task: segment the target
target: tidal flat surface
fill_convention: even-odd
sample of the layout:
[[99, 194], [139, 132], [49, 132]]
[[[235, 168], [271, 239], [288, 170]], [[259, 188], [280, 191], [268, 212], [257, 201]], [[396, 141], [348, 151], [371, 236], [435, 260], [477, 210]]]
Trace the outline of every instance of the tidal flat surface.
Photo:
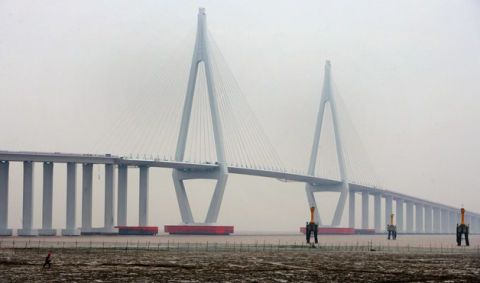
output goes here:
[[[156, 236], [89, 236], [67, 237], [62, 236], [46, 237], [0, 237], [0, 248], [16, 246], [17, 247], [71, 247], [89, 247], [90, 243], [94, 247], [124, 247], [128, 245], [130, 247], [138, 245], [143, 246], [154, 246], [159, 244], [162, 246], [188, 245], [192, 246], [196, 244], [204, 245], [208, 243], [222, 245], [268, 245], [300, 245], [305, 243], [305, 235], [299, 233], [281, 234], [246, 234], [238, 233], [228, 236], [188, 235], [171, 235], [163, 234]], [[332, 247], [342, 247], [357, 246], [365, 246], [369, 245], [392, 248], [399, 247], [428, 248], [439, 249], [443, 248], [456, 249], [456, 239], [454, 234], [442, 235], [411, 235], [399, 234], [396, 241], [388, 241], [386, 235], [378, 234], [376, 235], [319, 235], [319, 242], [321, 246]], [[480, 235], [470, 235], [470, 250], [480, 250]]]
[[[413, 281], [424, 282], [480, 282], [480, 255], [473, 252], [463, 252], [459, 249], [455, 252], [443, 253], [360, 251], [329, 251], [320, 249], [302, 248], [298, 250], [282, 251], [247, 251], [157, 250], [97, 248], [56, 249], [30, 248], [1, 248], [0, 253], [0, 282], [177, 282], [360, 282], [409, 282]], [[44, 258], [49, 249], [53, 251], [52, 268], [42, 269]]]

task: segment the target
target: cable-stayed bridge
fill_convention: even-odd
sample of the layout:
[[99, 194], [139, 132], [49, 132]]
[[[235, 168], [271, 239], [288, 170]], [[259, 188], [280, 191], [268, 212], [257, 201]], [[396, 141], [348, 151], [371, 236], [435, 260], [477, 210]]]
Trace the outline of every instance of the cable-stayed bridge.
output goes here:
[[[62, 235], [77, 235], [81, 232], [88, 233], [92, 231], [110, 233], [117, 226], [126, 226], [128, 209], [127, 187], [128, 169], [134, 167], [139, 168], [139, 226], [148, 226], [149, 169], [154, 167], [171, 168], [174, 186], [183, 223], [189, 225], [198, 224], [194, 220], [184, 181], [195, 179], [209, 179], [217, 181], [204, 224], [212, 225], [217, 222], [229, 174], [241, 174], [304, 183], [309, 207], [317, 207], [315, 196], [322, 192], [337, 192], [339, 197], [332, 222], [324, 224], [316, 208], [315, 220], [321, 225], [339, 227], [348, 200], [348, 211], [349, 227], [369, 228], [370, 195], [374, 197], [373, 207], [374, 215], [373, 227], [379, 232], [385, 230], [387, 223], [380, 222], [384, 213], [385, 222], [389, 220], [394, 204], [398, 231], [410, 233], [453, 233], [459, 218], [459, 208], [437, 203], [370, 185], [356, 180], [355, 171], [364, 167], [351, 165], [356, 161], [348, 154], [348, 144], [352, 142], [343, 135], [346, 124], [342, 122], [340, 97], [336, 95], [331, 76], [331, 65], [328, 61], [325, 66], [324, 82], [307, 173], [287, 170], [264, 133], [241, 93], [232, 74], [224, 76], [228, 70], [217, 47], [207, 31], [205, 10], [200, 9], [193, 55], [190, 67], [186, 92], [181, 96], [165, 90], [174, 103], [166, 105], [167, 111], [150, 111], [166, 101], [141, 101], [134, 111], [141, 113], [140, 122], [126, 115], [126, 121], [119, 123], [116, 128], [121, 130], [126, 145], [134, 144], [138, 152], [145, 152], [136, 157], [125, 155], [75, 154], [38, 152], [0, 151], [0, 235], [12, 235], [8, 224], [9, 202], [9, 162], [23, 162], [23, 192], [22, 229], [18, 230], [18, 235], [55, 235], [56, 231], [52, 225], [53, 179], [53, 164], [62, 163], [67, 165], [66, 187], [67, 219]], [[92, 182], [94, 166], [105, 166], [105, 187], [104, 226], [99, 228], [92, 227]], [[35, 163], [43, 163], [43, 189], [42, 230], [33, 229], [33, 175]], [[332, 144], [336, 149], [329, 152], [336, 164], [326, 167], [319, 152], [325, 137], [325, 125], [329, 118], [331, 123]], [[82, 201], [80, 230], [76, 222], [76, 170], [80, 163], [82, 167]], [[472, 232], [479, 232], [480, 214], [467, 212], [467, 223], [472, 224]], [[355, 198], [360, 193], [362, 201], [361, 210], [362, 220], [359, 226], [355, 222]], [[148, 128], [152, 119], [162, 119], [169, 129], [160, 127]], [[111, 145], [111, 135], [106, 135], [104, 144]], [[162, 153], [174, 150], [173, 156], [167, 157]], [[179, 108], [183, 109], [178, 118], [173, 114]], [[115, 193], [117, 197], [116, 210], [114, 203]], [[382, 210], [382, 198], [386, 200]], [[118, 177], [115, 183], [115, 169]], [[173, 86], [179, 82], [169, 82]], [[102, 151], [97, 148], [91, 152]]]

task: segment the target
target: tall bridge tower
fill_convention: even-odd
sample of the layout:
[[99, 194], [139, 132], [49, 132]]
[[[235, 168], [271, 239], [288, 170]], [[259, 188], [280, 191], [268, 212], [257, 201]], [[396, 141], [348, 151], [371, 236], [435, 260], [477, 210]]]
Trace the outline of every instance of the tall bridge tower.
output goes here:
[[205, 221], [205, 223], [215, 223], [217, 220], [228, 176], [228, 170], [226, 162], [223, 135], [216, 94], [214, 84], [214, 78], [212, 74], [212, 67], [209, 55], [209, 48], [207, 43], [206, 14], [204, 8], [199, 8], [196, 39], [190, 71], [187, 89], [184, 103], [182, 116], [175, 157], [176, 161], [183, 161], [185, 152], [195, 89], [199, 66], [200, 64], [204, 64], [206, 78], [208, 97], [211, 115], [216, 154], [219, 167], [214, 171], [199, 171], [183, 170], [177, 169], [173, 170], [173, 181], [180, 210], [183, 224], [193, 224], [194, 220], [185, 188], [184, 180], [193, 179], [216, 179], [217, 181]]

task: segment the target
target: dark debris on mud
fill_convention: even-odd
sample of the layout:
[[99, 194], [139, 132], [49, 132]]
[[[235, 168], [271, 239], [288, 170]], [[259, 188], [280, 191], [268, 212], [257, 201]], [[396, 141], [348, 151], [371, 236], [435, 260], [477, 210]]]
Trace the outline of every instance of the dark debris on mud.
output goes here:
[[215, 252], [128, 251], [94, 249], [90, 250], [68, 249], [53, 250], [52, 269], [41, 269], [46, 251], [25, 249], [13, 251], [3, 248], [0, 252], [0, 282], [81, 282], [85, 281], [96, 282], [265, 282], [437, 282], [480, 282], [480, 256], [473, 254], [425, 254], [358, 252], [320, 252], [316, 253], [304, 252], [239, 252], [233, 253]]

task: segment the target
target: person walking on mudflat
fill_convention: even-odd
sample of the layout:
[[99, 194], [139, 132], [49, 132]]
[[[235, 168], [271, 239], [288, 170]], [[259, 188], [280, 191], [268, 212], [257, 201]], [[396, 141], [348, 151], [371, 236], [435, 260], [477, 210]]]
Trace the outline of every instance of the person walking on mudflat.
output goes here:
[[51, 255], [52, 255], [51, 251], [49, 251], [47, 257], [46, 255], [45, 261], [43, 265], [43, 269], [44, 268], [48, 265], [48, 268], [51, 268]]

